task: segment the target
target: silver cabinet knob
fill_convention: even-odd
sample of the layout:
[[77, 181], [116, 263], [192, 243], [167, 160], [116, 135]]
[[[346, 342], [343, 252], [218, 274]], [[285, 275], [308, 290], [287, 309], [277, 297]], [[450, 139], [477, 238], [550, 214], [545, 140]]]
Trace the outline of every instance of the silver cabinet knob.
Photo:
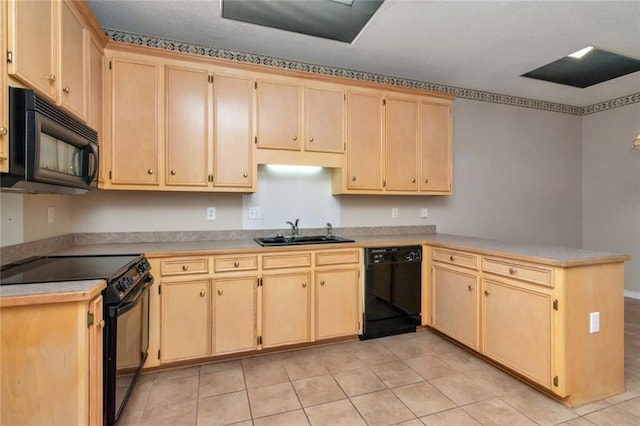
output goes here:
[[0, 135], [4, 136], [8, 134], [8, 129], [4, 126], [0, 126]]
[[509, 272], [512, 276], [513, 275], [517, 273], [517, 269], [513, 267], [509, 268]]
[[484, 293], [486, 296], [489, 296], [490, 294], [491, 293], [487, 290], [485, 290]]
[[56, 76], [52, 74], [51, 75], [47, 75], [45, 78], [51, 83], [54, 83], [56, 80]]
[[306, 282], [303, 282], [302, 285], [303, 288], [306, 288], [307, 284]]
[[239, 261], [235, 261], [234, 263], [234, 267], [238, 268], [240, 266], [240, 262]]
[[295, 141], [297, 141], [297, 136], [293, 136], [292, 140], [293, 139]]
[[203, 297], [207, 294], [206, 293], [203, 289], [202, 291], [200, 291], [199, 295], [201, 296], [199, 297]]
[[352, 176], [351, 179], [352, 181], [356, 181], [356, 177], [354, 176]]
[[309, 139], [309, 142], [313, 142], [314, 140], [313, 136], [312, 138], [311, 136]]
[[187, 271], [188, 269], [188, 265], [184, 264], [186, 265], [182, 265], [182, 269], [183, 271]]
[[153, 169], [148, 169], [147, 172], [149, 175], [153, 174]]
[[248, 177], [248, 173], [246, 172], [244, 172], [243, 175], [244, 178], [247, 178]]
[[176, 175], [176, 170], [171, 170], [170, 173], [172, 175]]
[[63, 88], [62, 90], [65, 94], [69, 94], [70, 92], [70, 88], [68, 87]]
[[222, 294], [223, 296], [223, 289], [218, 289], [217, 292], [217, 294], [221, 296]]
[[323, 279], [320, 283], [321, 286], [324, 286], [325, 285], [325, 281]]

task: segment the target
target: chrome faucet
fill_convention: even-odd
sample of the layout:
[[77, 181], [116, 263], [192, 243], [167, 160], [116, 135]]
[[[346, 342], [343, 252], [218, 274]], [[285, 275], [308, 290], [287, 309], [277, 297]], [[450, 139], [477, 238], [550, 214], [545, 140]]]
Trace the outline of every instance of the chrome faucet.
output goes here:
[[332, 237], [332, 228], [333, 230], [331, 223], [327, 222], [326, 227], [326, 237]]
[[299, 232], [298, 227], [299, 219], [295, 219], [295, 221], [293, 224], [291, 221], [287, 221], [286, 224], [290, 225], [291, 229], [291, 234], [293, 237], [297, 237]]

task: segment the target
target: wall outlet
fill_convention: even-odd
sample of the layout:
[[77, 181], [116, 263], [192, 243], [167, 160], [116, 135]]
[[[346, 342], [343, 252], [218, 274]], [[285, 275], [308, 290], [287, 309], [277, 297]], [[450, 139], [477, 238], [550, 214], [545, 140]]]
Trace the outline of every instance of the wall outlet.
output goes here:
[[398, 218], [398, 208], [392, 208], [391, 213], [391, 217], [394, 218]]
[[214, 207], [208, 207], [206, 210], [206, 219], [209, 220], [215, 220], [216, 218], [216, 208]]
[[47, 215], [48, 223], [51, 224], [55, 222], [55, 208], [52, 206], [48, 206], [47, 213]]
[[599, 312], [593, 312], [591, 313], [590, 314], [590, 333], [596, 333], [600, 331], [600, 325], [599, 327], [600, 319]]
[[259, 207], [249, 207], [248, 212], [248, 218], [251, 219], [260, 219], [261, 217], [261, 208]]
[[421, 211], [421, 216], [419, 217], [424, 218], [428, 218], [428, 208], [422, 208]]

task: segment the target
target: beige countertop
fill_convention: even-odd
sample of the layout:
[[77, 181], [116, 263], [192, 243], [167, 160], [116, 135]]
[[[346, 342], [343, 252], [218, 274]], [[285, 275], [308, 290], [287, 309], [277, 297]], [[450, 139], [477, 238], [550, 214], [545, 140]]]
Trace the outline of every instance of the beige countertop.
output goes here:
[[54, 303], [89, 300], [96, 296], [107, 286], [105, 280], [96, 279], [92, 280], [69, 281], [14, 285], [6, 285], [0, 286], [0, 307], [4, 307], [41, 304], [46, 303]]
[[252, 240], [227, 240], [207, 241], [110, 244], [81, 245], [55, 252], [55, 254], [77, 255], [84, 254], [134, 254], [143, 253], [150, 258], [178, 256], [223, 254], [240, 251], [245, 252], [265, 253], [269, 251], [294, 251], [313, 249], [330, 249], [400, 245], [415, 245], [426, 244], [473, 252], [486, 255], [501, 256], [531, 261], [552, 266], [566, 267], [602, 263], [622, 262], [630, 259], [629, 255], [601, 251], [597, 251], [532, 244], [525, 244], [480, 238], [435, 233], [431, 234], [363, 236], [353, 237], [356, 243], [347, 243], [269, 247], [262, 247]]

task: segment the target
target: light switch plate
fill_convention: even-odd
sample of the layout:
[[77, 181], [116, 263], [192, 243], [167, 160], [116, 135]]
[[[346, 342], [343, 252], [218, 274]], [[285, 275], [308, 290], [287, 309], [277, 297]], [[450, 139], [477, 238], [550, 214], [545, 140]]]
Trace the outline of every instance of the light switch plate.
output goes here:
[[206, 210], [206, 219], [209, 220], [215, 220], [216, 218], [216, 208], [214, 207], [208, 207]]
[[593, 312], [591, 313], [590, 314], [590, 333], [596, 333], [600, 331], [600, 325], [599, 327], [600, 319], [599, 312]]

